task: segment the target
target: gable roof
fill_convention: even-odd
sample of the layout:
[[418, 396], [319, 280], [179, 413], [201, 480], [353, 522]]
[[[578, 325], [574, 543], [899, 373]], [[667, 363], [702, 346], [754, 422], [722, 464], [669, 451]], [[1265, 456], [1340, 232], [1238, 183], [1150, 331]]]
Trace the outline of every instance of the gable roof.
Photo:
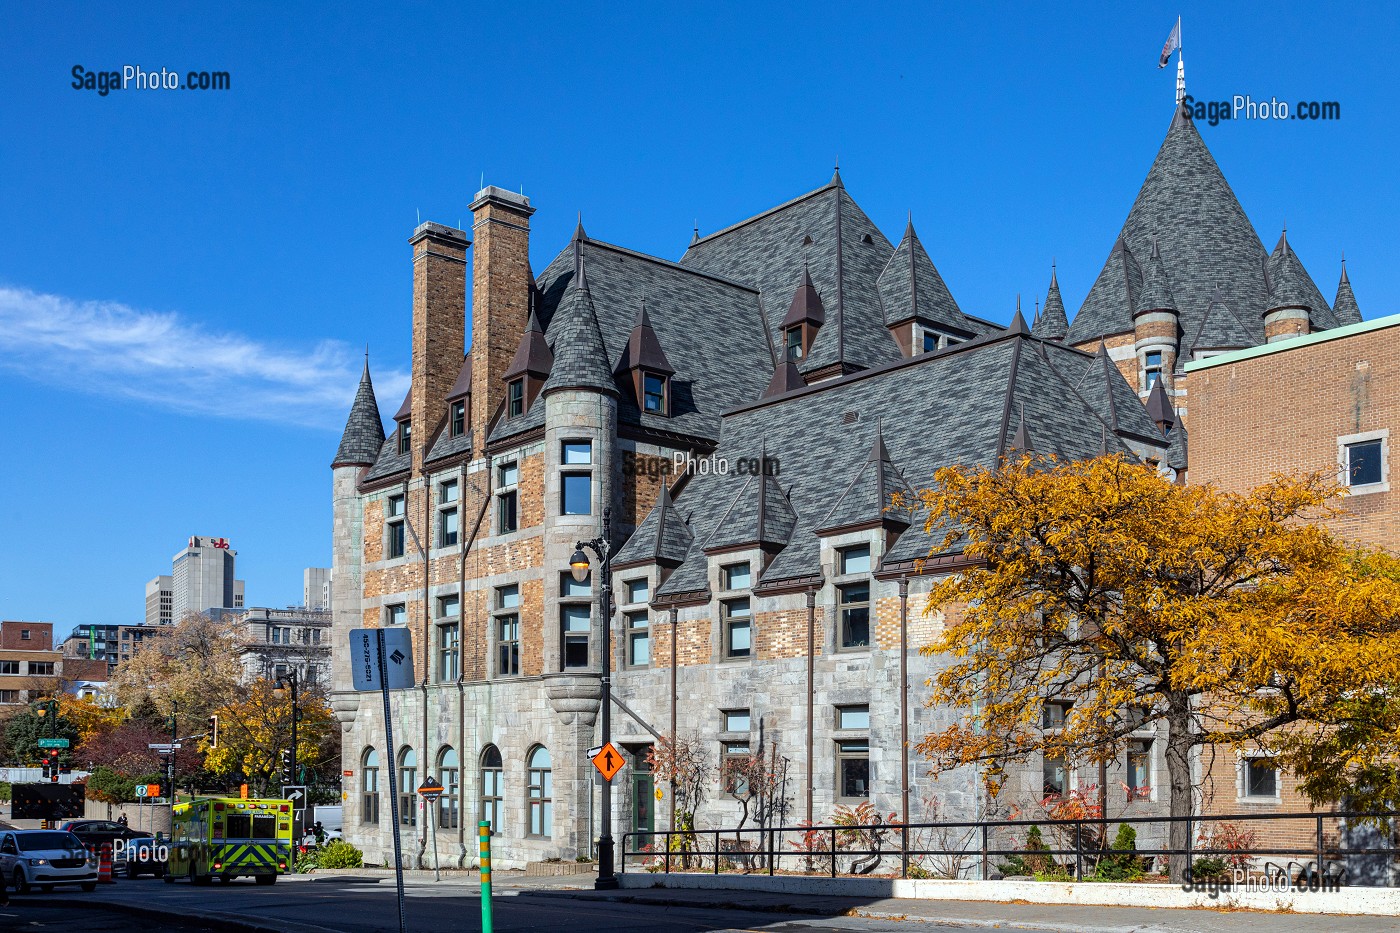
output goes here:
[[877, 284], [887, 326], [913, 318], [969, 333], [975, 333], [958, 306], [916, 233], [911, 218], [908, 222], [901, 241], [878, 277]]
[[614, 566], [645, 563], [678, 564], [683, 560], [693, 538], [690, 528], [674, 505], [667, 485], [663, 481], [656, 503], [612, 561]]

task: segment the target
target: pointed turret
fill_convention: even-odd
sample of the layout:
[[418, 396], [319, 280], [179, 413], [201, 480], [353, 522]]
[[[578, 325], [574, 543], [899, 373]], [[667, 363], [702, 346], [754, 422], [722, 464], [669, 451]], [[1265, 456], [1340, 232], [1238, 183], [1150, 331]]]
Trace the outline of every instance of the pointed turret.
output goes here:
[[1266, 342], [1273, 342], [1309, 333], [1312, 314], [1315, 306], [1312, 294], [1317, 291], [1288, 242], [1286, 227], [1265, 266], [1265, 279], [1268, 290], [1263, 316]]
[[1031, 332], [1023, 317], [1020, 305], [1020, 297], [1018, 293], [1016, 301], [1016, 307], [1014, 315], [1006, 330], [1007, 333], [1012, 334], [1029, 336]]
[[1006, 452], [1009, 455], [1034, 453], [1034, 448], [1024, 415], [1024, 409], [1022, 409], [1018, 418], [1018, 425], [1014, 435], [1008, 444]]
[[1343, 257], [1341, 276], [1333, 306], [1333, 309], [1339, 325], [1343, 326], [1361, 322], [1362, 318], [1348, 276], [1345, 259]]
[[817, 534], [829, 535], [883, 523], [894, 522], [906, 527], [910, 522], [910, 514], [902, 509], [890, 509], [892, 496], [898, 492], [906, 501], [912, 501], [915, 495], [910, 485], [892, 461], [884, 441], [881, 421], [877, 421], [874, 436], [869, 454], [857, 467], [851, 481], [828, 513], [818, 525]]
[[1146, 402], [1146, 408], [1148, 416], [1164, 433], [1169, 433], [1176, 421], [1175, 411], [1167, 394], [1164, 379], [1156, 379]]
[[781, 324], [784, 329], [803, 322], [818, 327], [825, 323], [825, 308], [813, 283], [807, 267], [804, 263], [802, 277], [795, 291], [788, 311]]
[[583, 255], [580, 251], [577, 276], [556, 311], [557, 322], [551, 327], [559, 334], [554, 340], [555, 354], [550, 373], [541, 390], [542, 396], [566, 388], [592, 389], [614, 395], [618, 392], [610, 367], [588, 284]]
[[1063, 340], [1068, 333], [1069, 325], [1058, 282], [1055, 267], [1052, 263], [1052, 277], [1038, 323], [1033, 329], [1034, 335], [1046, 340]]
[[839, 171], [839, 163], [835, 168], [829, 186], [833, 186], [839, 188], [844, 188], [844, 184]]
[[1158, 241], [1154, 236], [1150, 256], [1144, 271], [1143, 286], [1138, 302], [1137, 314], [1168, 311], [1175, 315], [1177, 311], [1176, 303], [1171, 291]]
[[332, 467], [349, 466], [370, 466], [376, 461], [383, 447], [385, 435], [371, 379], [367, 353], [362, 374]]

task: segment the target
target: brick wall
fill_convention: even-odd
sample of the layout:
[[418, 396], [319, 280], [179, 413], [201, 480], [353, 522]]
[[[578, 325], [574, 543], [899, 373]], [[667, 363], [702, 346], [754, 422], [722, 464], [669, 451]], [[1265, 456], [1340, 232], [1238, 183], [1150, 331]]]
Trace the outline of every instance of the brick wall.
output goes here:
[[28, 651], [50, 651], [53, 647], [52, 623], [17, 621], [6, 620], [0, 623], [0, 648]]
[[526, 198], [487, 187], [472, 205], [475, 255], [473, 271], [471, 424], [483, 430], [501, 402], [505, 389], [501, 377], [510, 363], [527, 323], [531, 277], [529, 262], [529, 219], [533, 211]]
[[465, 257], [467, 242], [463, 232], [435, 224], [424, 224], [419, 227], [410, 241], [413, 249], [413, 313], [411, 406], [414, 472], [421, 472], [423, 451], [433, 429], [446, 415], [445, 399], [462, 365], [465, 322]]

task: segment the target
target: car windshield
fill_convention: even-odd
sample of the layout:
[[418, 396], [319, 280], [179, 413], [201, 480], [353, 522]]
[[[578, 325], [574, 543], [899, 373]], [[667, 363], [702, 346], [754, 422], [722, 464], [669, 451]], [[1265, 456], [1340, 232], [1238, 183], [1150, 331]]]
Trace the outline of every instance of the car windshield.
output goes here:
[[20, 851], [30, 852], [61, 849], [81, 848], [81, 844], [77, 837], [68, 832], [49, 831], [20, 834], [16, 834], [15, 839]]

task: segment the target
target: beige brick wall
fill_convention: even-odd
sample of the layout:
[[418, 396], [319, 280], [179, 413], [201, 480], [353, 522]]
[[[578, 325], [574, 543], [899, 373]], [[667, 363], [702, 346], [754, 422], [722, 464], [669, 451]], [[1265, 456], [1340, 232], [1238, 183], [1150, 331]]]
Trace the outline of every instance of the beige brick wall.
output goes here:
[[[808, 610], [804, 607], [756, 614], [754, 638], [755, 653], [758, 660], [767, 660], [805, 657], [807, 652], [808, 626]], [[815, 655], [820, 656], [823, 652], [825, 614], [823, 608], [819, 606], [814, 609], [815, 621], [813, 626]]]
[[526, 327], [529, 309], [529, 210], [491, 198], [475, 205], [473, 230], [475, 255], [473, 269], [472, 354], [473, 358], [471, 416], [474, 429], [483, 430], [503, 399], [506, 388], [501, 378], [512, 358]]

